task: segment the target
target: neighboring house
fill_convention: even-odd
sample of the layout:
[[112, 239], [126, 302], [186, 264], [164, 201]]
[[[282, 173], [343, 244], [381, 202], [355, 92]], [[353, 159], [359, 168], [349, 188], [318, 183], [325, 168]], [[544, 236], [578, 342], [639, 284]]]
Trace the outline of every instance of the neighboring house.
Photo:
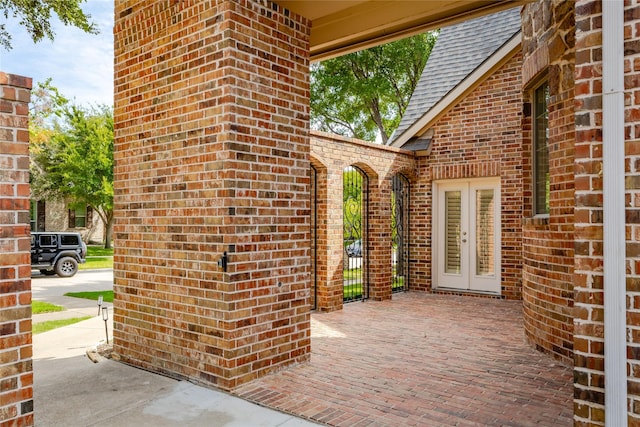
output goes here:
[[31, 231], [69, 231], [71, 230], [80, 232], [85, 242], [102, 243], [104, 234], [104, 226], [98, 215], [94, 215], [93, 209], [89, 206], [83, 207], [74, 207], [63, 201], [58, 201], [32, 200], [30, 210], [30, 221]]
[[439, 292], [472, 293], [519, 300], [522, 295], [523, 150], [522, 127], [523, 99], [521, 85], [522, 55], [520, 25], [520, 7], [443, 28], [399, 126], [390, 139], [390, 145], [414, 151], [417, 156], [417, 174], [412, 186], [412, 230], [411, 257], [413, 276], [412, 288]]

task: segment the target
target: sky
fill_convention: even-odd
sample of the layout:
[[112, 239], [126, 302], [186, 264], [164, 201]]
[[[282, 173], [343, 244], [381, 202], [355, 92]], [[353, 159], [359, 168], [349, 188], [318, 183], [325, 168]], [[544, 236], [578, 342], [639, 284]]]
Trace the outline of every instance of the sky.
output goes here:
[[114, 5], [113, 0], [88, 0], [81, 4], [82, 9], [91, 16], [91, 21], [97, 25], [100, 31], [98, 35], [87, 34], [77, 28], [64, 26], [57, 18], [53, 18], [52, 25], [56, 36], [53, 42], [46, 38], [35, 45], [29, 35], [18, 23], [16, 19], [11, 17], [7, 21], [0, 13], [0, 23], [5, 23], [12, 37], [13, 50], [7, 51], [0, 45], [0, 71], [33, 78], [33, 86], [51, 77], [53, 85], [59, 89], [62, 95], [78, 104], [87, 106], [103, 104], [113, 105], [113, 15]]

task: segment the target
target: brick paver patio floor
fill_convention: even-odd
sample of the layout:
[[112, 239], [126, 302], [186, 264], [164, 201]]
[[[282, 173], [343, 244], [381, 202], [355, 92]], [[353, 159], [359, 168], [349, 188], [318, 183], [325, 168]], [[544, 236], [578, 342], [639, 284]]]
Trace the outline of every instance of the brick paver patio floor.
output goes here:
[[532, 349], [524, 340], [520, 302], [415, 293], [395, 294], [392, 301], [347, 304], [343, 311], [312, 314], [312, 351], [310, 363], [291, 367], [241, 387], [234, 393], [245, 399], [320, 422], [341, 426], [572, 426], [572, 371], [570, 367]]

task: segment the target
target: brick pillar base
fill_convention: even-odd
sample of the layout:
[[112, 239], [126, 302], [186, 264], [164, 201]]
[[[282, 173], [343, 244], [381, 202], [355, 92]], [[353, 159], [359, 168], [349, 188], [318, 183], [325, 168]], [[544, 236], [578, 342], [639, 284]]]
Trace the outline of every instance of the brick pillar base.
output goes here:
[[291, 363], [308, 359], [310, 348], [310, 303], [309, 52], [309, 22], [265, 1], [230, 0], [213, 2], [116, 2], [115, 43], [115, 161], [115, 283], [114, 348], [125, 361], [150, 369], [230, 389]]
[[31, 79], [0, 72], [0, 260], [0, 425], [33, 426], [33, 392], [31, 314], [31, 303], [29, 207], [29, 155], [28, 104], [30, 99]]

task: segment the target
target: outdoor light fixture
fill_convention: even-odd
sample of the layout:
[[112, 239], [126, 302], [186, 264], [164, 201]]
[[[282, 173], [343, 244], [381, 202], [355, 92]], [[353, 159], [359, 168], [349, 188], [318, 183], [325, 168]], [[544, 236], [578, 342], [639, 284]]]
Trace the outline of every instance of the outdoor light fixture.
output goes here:
[[98, 317], [100, 314], [101, 308], [103, 301], [103, 297], [101, 294], [98, 298], [98, 303], [97, 301], [98, 309]]
[[108, 319], [108, 307], [106, 306], [104, 307], [102, 307], [102, 317], [105, 323], [105, 327], [106, 343], [109, 344], [108, 335], [107, 321]]

